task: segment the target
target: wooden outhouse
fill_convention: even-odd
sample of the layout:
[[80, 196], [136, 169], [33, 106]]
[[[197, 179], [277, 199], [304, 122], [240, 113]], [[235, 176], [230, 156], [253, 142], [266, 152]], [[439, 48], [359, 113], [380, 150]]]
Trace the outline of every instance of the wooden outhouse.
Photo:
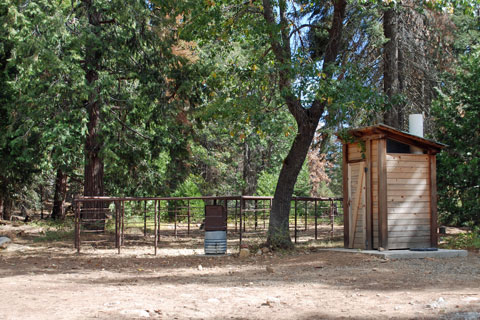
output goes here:
[[400, 131], [386, 125], [379, 125], [350, 130], [348, 139], [342, 139], [343, 145], [344, 241], [345, 248], [372, 249], [397, 249], [437, 247], [437, 203], [436, 180], [436, 155], [445, 145], [406, 132]]

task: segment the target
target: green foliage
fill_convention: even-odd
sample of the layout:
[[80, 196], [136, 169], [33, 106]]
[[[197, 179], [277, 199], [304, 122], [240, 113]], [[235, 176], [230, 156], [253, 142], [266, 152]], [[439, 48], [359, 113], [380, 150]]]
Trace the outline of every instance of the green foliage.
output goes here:
[[[279, 171], [279, 167], [277, 171], [272, 172], [262, 171], [259, 177], [256, 195], [261, 196], [270, 196], [274, 195], [278, 179]], [[305, 162], [303, 166], [296, 183], [293, 196], [302, 196], [307, 197], [311, 196], [311, 189], [312, 191], [311, 183], [309, 177], [308, 167]]]
[[[0, 4], [0, 165], [0, 195], [19, 198], [39, 185], [51, 184], [54, 171], [60, 168], [78, 182], [75, 192], [80, 192], [85, 161], [84, 140], [88, 133], [88, 116], [85, 105], [92, 96], [101, 104], [100, 154], [105, 165], [105, 191], [110, 195], [145, 196], [149, 195], [176, 196], [220, 195], [246, 193], [273, 196], [282, 164], [302, 122], [294, 119], [287, 105], [288, 98], [297, 97], [306, 116], [315, 101], [325, 106], [314, 144], [327, 143], [322, 152], [333, 165], [325, 170], [333, 182], [321, 185], [319, 193], [324, 196], [341, 195], [341, 152], [332, 137], [337, 130], [374, 123], [377, 112], [384, 106], [378, 60], [385, 39], [381, 27], [382, 3], [368, 0], [369, 6], [349, 5], [338, 57], [326, 68], [323, 64], [333, 11], [330, 2], [293, 1], [287, 5], [288, 24], [266, 23], [263, 14], [264, 8], [259, 1], [122, 1], [95, 0], [90, 8], [82, 1], [31, 1], [23, 3], [7, 0]], [[478, 26], [474, 15], [457, 16], [459, 31], [456, 49], [467, 56], [456, 76], [447, 79], [435, 111], [438, 122], [438, 139], [452, 147], [439, 156], [439, 173], [440, 213], [444, 221], [455, 223], [478, 222], [478, 147], [478, 135], [470, 128], [478, 128], [478, 40]], [[297, 179], [293, 195], [306, 196], [311, 194], [308, 168], [304, 165]], [[272, 49], [272, 38], [285, 46], [284, 31], [291, 46], [287, 61], [280, 61]], [[89, 50], [98, 54], [97, 65], [88, 65], [85, 53]], [[99, 26], [93, 26], [89, 19], [94, 11], [100, 12], [103, 20]], [[86, 72], [97, 71], [98, 79], [92, 84], [86, 81]], [[448, 2], [458, 11], [464, 1], [442, 1], [442, 5]], [[128, 207], [126, 213], [134, 215], [143, 211], [140, 207]], [[292, 84], [280, 89], [281, 75]], [[278, 7], [282, 2], [272, 1]]]
[[15, 36], [17, 32], [14, 27], [19, 19], [15, 4], [12, 0], [0, 3], [0, 120], [0, 165], [2, 169], [0, 173], [0, 200], [4, 200], [5, 207], [11, 208], [12, 200], [18, 200], [25, 187], [31, 184], [35, 174], [39, 172], [41, 165], [38, 155], [41, 151], [39, 142], [41, 133], [34, 125], [32, 119], [25, 119], [22, 123], [17, 120], [23, 116], [18, 110], [17, 103], [18, 95], [11, 80], [18, 76], [18, 67], [9, 62], [14, 59], [17, 43]]
[[327, 152], [327, 161], [333, 165], [326, 168], [326, 173], [330, 179], [330, 183], [328, 185], [328, 191], [331, 193], [322, 195], [325, 196], [342, 196], [343, 192], [343, 182], [342, 159], [343, 155], [342, 152], [341, 143], [332, 141], [330, 144], [329, 150]]
[[478, 169], [480, 165], [480, 133], [478, 129], [480, 125], [480, 47], [476, 46], [467, 54], [461, 58], [460, 65], [455, 74], [446, 77], [447, 85], [441, 90], [439, 99], [435, 102], [433, 109], [437, 125], [437, 139], [448, 145], [447, 149], [438, 155], [438, 177], [439, 211], [441, 221], [448, 224], [459, 225], [464, 225], [469, 223], [480, 224], [480, 173]]
[[40, 242], [63, 241], [70, 241], [74, 239], [74, 229], [73, 220], [65, 220], [60, 222], [52, 220], [35, 220], [29, 223], [43, 229], [39, 237], [34, 238], [34, 242]]
[[278, 173], [276, 174], [271, 173], [264, 171], [262, 171], [260, 175], [258, 180], [257, 193], [258, 196], [271, 196], [273, 195], [275, 191], [278, 178]]
[[478, 25], [478, 16], [470, 14], [464, 14], [461, 12], [452, 16], [452, 20], [454, 21], [455, 25], [458, 29], [456, 30], [454, 44], [454, 48], [457, 54], [468, 54], [472, 47], [480, 45], [480, 29]]
[[480, 230], [477, 228], [473, 230], [465, 233], [461, 233], [444, 237], [445, 242], [444, 247], [451, 249], [480, 249]]
[[201, 197], [202, 195], [199, 188], [198, 187], [202, 182], [202, 178], [191, 174], [192, 175], [189, 175], [187, 179], [183, 181], [183, 182], [172, 195], [174, 197]]
[[[41, 0], [22, 4], [8, 0], [0, 5], [1, 40], [0, 61], [2, 91], [0, 95], [0, 149], [2, 169], [0, 176], [0, 196], [9, 196], [34, 182], [34, 174], [42, 172], [42, 176], [52, 177], [58, 168], [81, 183], [85, 161], [84, 146], [88, 128], [87, 100], [96, 96], [100, 105], [100, 155], [105, 165], [105, 186], [107, 194], [136, 196], [167, 194], [174, 191], [176, 187], [188, 174], [189, 144], [189, 132], [188, 113], [197, 102], [199, 86], [198, 70], [189, 59], [188, 54], [174, 53], [174, 49], [181, 51], [186, 45], [179, 43], [173, 28], [177, 21], [171, 10], [171, 4], [165, 3], [157, 7], [140, 0], [126, 3], [119, 1], [66, 2]], [[95, 12], [100, 12], [101, 22], [97, 28], [92, 25], [90, 19]], [[94, 70], [99, 77], [93, 84], [86, 81], [86, 73]], [[87, 62], [86, 52], [97, 52], [97, 63]]]
[[73, 241], [74, 237], [74, 231], [72, 230], [68, 231], [62, 230], [46, 230], [41, 236], [34, 238], [33, 242], [46, 242], [67, 241]]
[[[286, 109], [277, 107], [282, 104], [275, 89], [275, 78], [271, 55], [261, 58], [265, 50], [265, 39], [253, 32], [249, 24], [232, 25], [227, 18], [231, 15], [226, 12], [226, 31], [216, 30], [221, 35], [219, 40], [207, 32], [202, 38], [196, 38], [199, 43], [198, 54], [205, 70], [209, 70], [204, 82], [205, 86], [202, 96], [202, 103], [195, 108], [193, 123], [194, 127], [194, 140], [191, 146], [192, 156], [192, 171], [197, 175], [203, 177], [204, 182], [200, 187], [203, 194], [254, 194], [261, 171], [270, 171], [279, 167], [293, 138], [293, 134], [296, 130], [295, 123]], [[191, 31], [188, 24], [182, 31], [183, 36], [189, 36]], [[209, 24], [200, 28], [218, 28]], [[225, 44], [226, 39], [230, 39], [229, 45]], [[210, 14], [202, 11], [202, 15]]]
[[[195, 39], [199, 44], [199, 56], [210, 71], [205, 83], [202, 106], [196, 109], [196, 134], [206, 136], [199, 142], [203, 146], [192, 149], [195, 162], [200, 162], [216, 167], [212, 170], [203, 168], [196, 172], [204, 177], [208, 188], [219, 190], [219, 186], [224, 184], [217, 176], [230, 177], [223, 179], [226, 184], [236, 190], [249, 190], [253, 182], [244, 171], [252, 170], [258, 181], [257, 194], [273, 194], [273, 175], [277, 176], [283, 161], [297, 133], [297, 124], [285, 104], [286, 93], [279, 89], [280, 73], [286, 69], [292, 82], [292, 94], [300, 98], [306, 110], [315, 99], [328, 105], [321, 132], [331, 135], [346, 123], [353, 125], [374, 122], [375, 112], [364, 113], [365, 108], [373, 111], [383, 105], [383, 100], [369, 81], [369, 64], [352, 64], [356, 44], [349, 38], [345, 42], [345, 57], [340, 59], [341, 65], [328, 71], [335, 75], [330, 78], [326, 75], [321, 62], [323, 57], [312, 57], [304, 45], [303, 32], [295, 32], [294, 26], [288, 27], [296, 44], [292, 49], [292, 61], [280, 63], [276, 58], [271, 47], [269, 32], [275, 26], [268, 26], [262, 15], [263, 6], [258, 2], [244, 3], [233, 1], [200, 3], [192, 8], [191, 15], [185, 15], [185, 24], [179, 34], [187, 40]], [[364, 18], [375, 11], [352, 10], [351, 20], [366, 22], [361, 27], [371, 33], [371, 42], [379, 42], [378, 21], [373, 17]], [[299, 2], [306, 17], [310, 17], [312, 24], [323, 23], [327, 29], [330, 17], [321, 23], [318, 19], [319, 12], [328, 12], [329, 5], [316, 4]], [[299, 176], [295, 194], [308, 196], [310, 186], [301, 181], [306, 181], [305, 168]], [[206, 160], [205, 155], [213, 154], [213, 149], [218, 150], [217, 154], [229, 155], [226, 161]], [[359, 34], [356, 23], [348, 24], [349, 32], [352, 36]], [[256, 156], [246, 159], [244, 151], [248, 148]], [[213, 136], [221, 147], [214, 143], [207, 143], [212, 135], [206, 131], [214, 132]], [[298, 24], [296, 13], [288, 12]], [[216, 23], [204, 23], [207, 18]], [[243, 162], [238, 156], [244, 153]], [[251, 166], [245, 170], [245, 162]], [[231, 140], [224, 133], [230, 134]]]
[[[202, 177], [197, 176], [190, 174], [179, 186], [172, 195], [174, 197], [201, 197], [202, 195], [199, 186], [205, 185]], [[196, 208], [191, 210], [192, 214], [196, 213], [197, 218], [199, 217], [203, 217], [203, 210], [201, 213], [197, 208], [202, 208], [204, 204], [202, 200], [190, 200], [189, 204], [191, 208]], [[185, 207], [188, 205], [187, 201], [181, 201], [176, 203], [179, 205]]]
[[293, 196], [302, 196], [307, 197], [311, 196], [311, 190], [312, 190], [310, 181], [309, 176], [308, 167], [306, 162], [305, 161], [300, 172], [297, 179], [294, 190]]

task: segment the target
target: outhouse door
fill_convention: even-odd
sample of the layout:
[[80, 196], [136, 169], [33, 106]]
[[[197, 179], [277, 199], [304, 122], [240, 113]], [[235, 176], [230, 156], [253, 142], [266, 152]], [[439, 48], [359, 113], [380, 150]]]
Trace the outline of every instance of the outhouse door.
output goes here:
[[365, 161], [350, 163], [348, 165], [348, 190], [349, 226], [349, 248], [366, 249], [367, 234], [366, 199], [366, 182]]

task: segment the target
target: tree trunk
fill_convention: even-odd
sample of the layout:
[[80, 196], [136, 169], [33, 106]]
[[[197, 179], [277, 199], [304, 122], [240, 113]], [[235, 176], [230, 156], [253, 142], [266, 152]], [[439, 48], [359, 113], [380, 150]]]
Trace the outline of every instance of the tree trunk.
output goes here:
[[383, 66], [384, 70], [384, 92], [388, 98], [389, 108], [385, 111], [383, 119], [384, 123], [400, 130], [402, 126], [402, 113], [399, 107], [394, 101], [395, 96], [399, 93], [398, 55], [398, 37], [396, 13], [393, 8], [389, 8], [384, 14], [383, 25], [384, 35], [388, 40], [384, 46], [384, 61]]
[[[287, 15], [287, 1], [278, 1], [280, 23], [278, 23], [273, 5], [273, 1], [263, 0], [264, 13], [264, 19], [270, 26], [269, 36], [275, 58], [280, 65], [278, 70], [279, 78], [279, 88], [283, 95], [287, 106], [297, 123], [298, 131], [288, 155], [284, 161], [278, 180], [271, 211], [267, 241], [270, 246], [278, 248], [292, 248], [289, 230], [289, 219], [291, 200], [297, 178], [305, 160], [320, 119], [324, 112], [326, 103], [316, 99], [309, 108], [303, 108], [300, 98], [294, 97], [293, 82], [294, 82], [288, 69], [291, 63], [292, 55], [290, 44], [290, 34], [288, 29], [289, 21]], [[345, 0], [336, 0], [334, 4], [333, 18], [329, 33], [329, 39], [323, 62], [323, 70], [329, 77], [333, 76], [333, 69], [329, 67], [335, 64], [340, 46], [347, 3]], [[280, 30], [279, 34], [273, 33], [277, 26]]]
[[245, 183], [244, 187], [242, 191], [242, 195], [254, 195], [257, 187], [257, 171], [256, 169], [257, 165], [255, 155], [252, 155], [252, 150], [249, 145], [247, 141], [244, 142], [243, 159], [243, 178]]
[[[103, 145], [100, 135], [101, 107], [99, 101], [99, 89], [96, 83], [99, 77], [98, 72], [101, 66], [102, 52], [101, 44], [90, 41], [86, 44], [85, 53], [85, 62], [84, 67], [86, 82], [91, 89], [86, 103], [86, 107], [89, 117], [87, 126], [88, 130], [85, 145], [84, 196], [104, 196], [104, 165], [103, 160], [100, 155]], [[93, 5], [93, 0], [84, 0], [90, 28], [90, 32], [99, 37], [102, 16]], [[105, 203], [101, 202], [90, 202], [83, 205], [87, 208], [93, 208], [96, 210], [85, 211], [85, 218], [94, 219], [105, 219], [105, 212], [101, 209], [105, 207]], [[104, 221], [98, 223], [85, 226], [90, 229], [104, 229]]]
[[3, 198], [0, 194], [0, 220], [4, 219], [3, 218], [4, 203]]
[[67, 175], [60, 169], [58, 169], [57, 172], [55, 186], [55, 191], [54, 196], [53, 207], [51, 217], [55, 220], [63, 220], [65, 217], [65, 202], [67, 187]]
[[292, 197], [297, 178], [300, 172], [304, 162], [315, 133], [318, 122], [318, 119], [312, 121], [311, 125], [305, 125], [299, 128], [291, 148], [286, 158], [283, 163], [277, 184], [272, 205], [272, 213], [269, 221], [268, 242], [269, 246], [276, 248], [291, 248], [293, 245], [291, 241], [289, 229], [289, 219]]
[[84, 196], [102, 196], [104, 193], [104, 183], [103, 185], [104, 167], [103, 160], [100, 156], [100, 152], [102, 148], [102, 144], [100, 140], [99, 133], [100, 111], [99, 105], [96, 101], [87, 106], [89, 115], [88, 130], [88, 134], [86, 138], [85, 149], [85, 160], [84, 183]]
[[13, 204], [12, 200], [8, 198], [8, 195], [7, 197], [3, 199], [3, 219], [6, 220], [11, 220], [12, 212], [12, 208]]
[[[84, 196], [100, 196], [104, 194], [104, 187], [103, 183], [104, 167], [103, 160], [100, 156], [100, 152], [102, 148], [102, 142], [99, 136], [100, 126], [100, 116], [99, 89], [95, 86], [99, 76], [98, 71], [100, 67], [102, 53], [99, 44], [90, 42], [86, 44], [84, 69], [86, 73], [85, 77], [88, 85], [91, 89], [86, 106], [89, 118], [88, 121], [88, 132], [85, 144], [85, 152], [84, 191]], [[100, 26], [101, 16], [93, 6], [93, 1], [84, 1], [87, 11], [89, 24], [91, 25], [91, 29], [94, 34], [98, 34]]]
[[40, 205], [41, 219], [44, 219], [44, 213], [43, 215], [44, 205], [44, 188], [42, 183], [40, 186]]

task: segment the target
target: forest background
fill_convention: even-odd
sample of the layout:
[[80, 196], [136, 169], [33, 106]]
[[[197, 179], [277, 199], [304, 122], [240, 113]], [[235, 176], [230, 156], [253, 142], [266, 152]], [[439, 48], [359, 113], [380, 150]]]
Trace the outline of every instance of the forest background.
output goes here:
[[[0, 5], [0, 213], [7, 220], [15, 210], [40, 210], [46, 201], [53, 201], [51, 219], [65, 218], [65, 205], [75, 194], [127, 196], [274, 195], [274, 218], [289, 210], [291, 196], [341, 196], [341, 146], [335, 134], [349, 128], [370, 125], [381, 122], [406, 131], [408, 113], [424, 113], [426, 137], [449, 145], [438, 157], [439, 216], [443, 224], [478, 226], [480, 221], [480, 5], [473, 1], [216, 1], [149, 1], [133, 0], [33, 1], [5, 0]], [[282, 219], [274, 227], [282, 228]]]

